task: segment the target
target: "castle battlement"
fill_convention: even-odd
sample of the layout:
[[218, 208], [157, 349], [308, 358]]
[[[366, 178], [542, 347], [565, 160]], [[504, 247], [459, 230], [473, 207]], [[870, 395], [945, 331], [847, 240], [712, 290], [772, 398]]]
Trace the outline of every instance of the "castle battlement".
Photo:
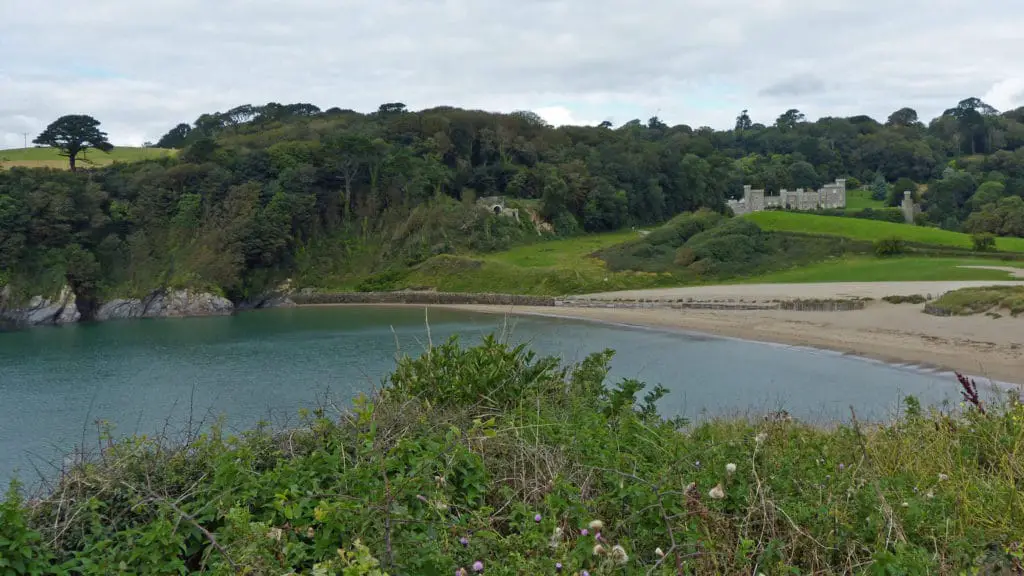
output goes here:
[[805, 191], [802, 187], [792, 191], [785, 189], [781, 190], [779, 195], [767, 195], [763, 189], [753, 189], [751, 185], [744, 185], [744, 196], [742, 200], [728, 200], [728, 205], [736, 215], [740, 215], [770, 209], [785, 209], [807, 211], [823, 209], [846, 208], [846, 179], [838, 179], [833, 183], [827, 184], [817, 191]]

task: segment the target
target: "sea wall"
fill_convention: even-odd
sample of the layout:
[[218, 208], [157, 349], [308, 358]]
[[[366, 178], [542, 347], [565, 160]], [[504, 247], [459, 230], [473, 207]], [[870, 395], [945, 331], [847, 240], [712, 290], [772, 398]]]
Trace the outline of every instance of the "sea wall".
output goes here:
[[488, 294], [406, 291], [402, 292], [325, 293], [308, 293], [292, 295], [292, 300], [299, 305], [356, 304], [410, 304], [465, 305], [527, 306], [544, 307], [702, 309], [741, 310], [843, 311], [864, 309], [865, 301], [854, 299], [750, 301], [734, 300], [702, 300], [690, 299], [668, 300], [619, 299], [615, 300], [580, 297], [564, 297], [532, 296], [505, 294]]
[[865, 301], [857, 299], [776, 300], [768, 301], [718, 300], [683, 299], [673, 300], [663, 300], [623, 299], [617, 300], [580, 298], [570, 298], [556, 301], [555, 306], [564, 307], [597, 308], [674, 309], [723, 310], [785, 310], [815, 312], [828, 312], [862, 310], [865, 306]]
[[466, 293], [401, 291], [397, 292], [324, 293], [301, 293], [292, 295], [291, 300], [300, 305], [337, 304], [421, 304], [454, 305], [472, 304], [481, 305], [538, 306], [555, 306], [555, 297], [502, 294], [482, 294]]

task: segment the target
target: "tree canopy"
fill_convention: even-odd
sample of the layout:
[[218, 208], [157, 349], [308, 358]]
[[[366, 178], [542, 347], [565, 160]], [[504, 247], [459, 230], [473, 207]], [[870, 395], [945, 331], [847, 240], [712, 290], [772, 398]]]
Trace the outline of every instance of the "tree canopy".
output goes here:
[[[615, 125], [551, 127], [532, 111], [502, 114], [448, 107], [411, 111], [401, 102], [385, 103], [368, 115], [340, 108], [322, 109], [308, 103], [244, 105], [175, 125], [157, 144], [179, 148], [176, 156], [76, 172], [16, 169], [0, 173], [0, 280], [22, 285], [73, 282], [84, 290], [118, 295], [173, 285], [215, 288], [235, 299], [246, 298], [290, 277], [326, 286], [355, 270], [381, 272], [392, 266], [415, 266], [441, 253], [498, 249], [538, 234], [530, 219], [541, 218], [559, 235], [658, 224], [681, 212], [705, 208], [724, 213], [727, 199], [741, 197], [744, 184], [776, 193], [783, 188], [814, 188], [839, 177], [873, 186], [881, 200], [898, 203], [911, 183], [919, 189], [926, 223], [953, 229], [1018, 234], [1017, 204], [1004, 198], [1024, 196], [1024, 110], [996, 113], [969, 98], [925, 125], [909, 108], [898, 108], [884, 124], [866, 116], [810, 120], [793, 108], [766, 126], [742, 112], [729, 130], [668, 124], [657, 117]], [[90, 146], [109, 147], [95, 120], [69, 122], [65, 117], [47, 129], [47, 141], [64, 143], [70, 155]], [[521, 223], [472, 208], [474, 199], [502, 195], [526, 216]], [[94, 133], [71, 138], [69, 126], [85, 126]]]
[[107, 139], [107, 134], [99, 129], [100, 122], [91, 116], [85, 115], [67, 115], [59, 118], [48, 126], [41, 134], [34, 139], [33, 143], [58, 148], [62, 156], [68, 157], [70, 170], [75, 172], [77, 156], [89, 148], [94, 148], [107, 153], [114, 148]]

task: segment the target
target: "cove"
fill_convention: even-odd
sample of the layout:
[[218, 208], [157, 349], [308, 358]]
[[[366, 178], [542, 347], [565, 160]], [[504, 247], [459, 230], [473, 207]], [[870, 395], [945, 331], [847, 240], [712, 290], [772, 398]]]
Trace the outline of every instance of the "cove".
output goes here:
[[429, 310], [429, 333], [423, 307], [319, 307], [258, 311], [228, 317], [121, 321], [0, 333], [0, 482], [16, 475], [29, 483], [55, 472], [63, 457], [77, 445], [98, 446], [96, 420], [110, 421], [116, 434], [178, 432], [191, 419], [192, 423], [223, 417], [228, 430], [241, 430], [265, 419], [282, 426], [296, 419], [297, 410], [328, 401], [343, 406], [359, 393], [372, 391], [393, 368], [397, 351], [418, 356], [432, 339], [435, 343], [457, 334], [465, 345], [477, 343], [487, 334], [503, 331], [513, 343], [526, 343], [539, 354], [556, 356], [573, 363], [596, 351], [615, 349], [611, 379], [633, 378], [671, 390], [658, 406], [664, 416], [756, 415], [783, 408], [798, 418], [819, 422], [848, 419], [850, 405], [865, 419], [886, 419], [905, 395], [916, 395], [924, 405], [959, 401], [958, 388], [951, 375], [920, 371], [822, 351], [682, 333], [640, 329], [542, 317], [511, 318], [441, 309]]

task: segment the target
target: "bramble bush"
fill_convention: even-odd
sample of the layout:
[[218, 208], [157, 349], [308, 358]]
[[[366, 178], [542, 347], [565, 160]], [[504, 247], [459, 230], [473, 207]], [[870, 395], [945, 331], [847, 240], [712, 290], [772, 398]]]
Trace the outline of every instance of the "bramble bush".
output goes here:
[[182, 443], [139, 436], [109, 443], [101, 455], [65, 472], [55, 489], [27, 500], [16, 484], [0, 507], [0, 574], [315, 574], [320, 575], [447, 574], [849, 574], [1020, 573], [1024, 535], [1024, 407], [1018, 403], [968, 405], [954, 413], [927, 411], [908, 398], [902, 417], [888, 424], [805, 425], [779, 413], [760, 419], [717, 419], [694, 423], [660, 418], [655, 405], [666, 389], [627, 379], [613, 386], [606, 383], [611, 352], [598, 353], [571, 367], [489, 337], [480, 346], [464, 347], [454, 340], [432, 347], [418, 358], [403, 358], [379, 395], [359, 398], [342, 412], [323, 407], [301, 412], [301, 426], [277, 430], [261, 425], [235, 436], [216, 425]]

